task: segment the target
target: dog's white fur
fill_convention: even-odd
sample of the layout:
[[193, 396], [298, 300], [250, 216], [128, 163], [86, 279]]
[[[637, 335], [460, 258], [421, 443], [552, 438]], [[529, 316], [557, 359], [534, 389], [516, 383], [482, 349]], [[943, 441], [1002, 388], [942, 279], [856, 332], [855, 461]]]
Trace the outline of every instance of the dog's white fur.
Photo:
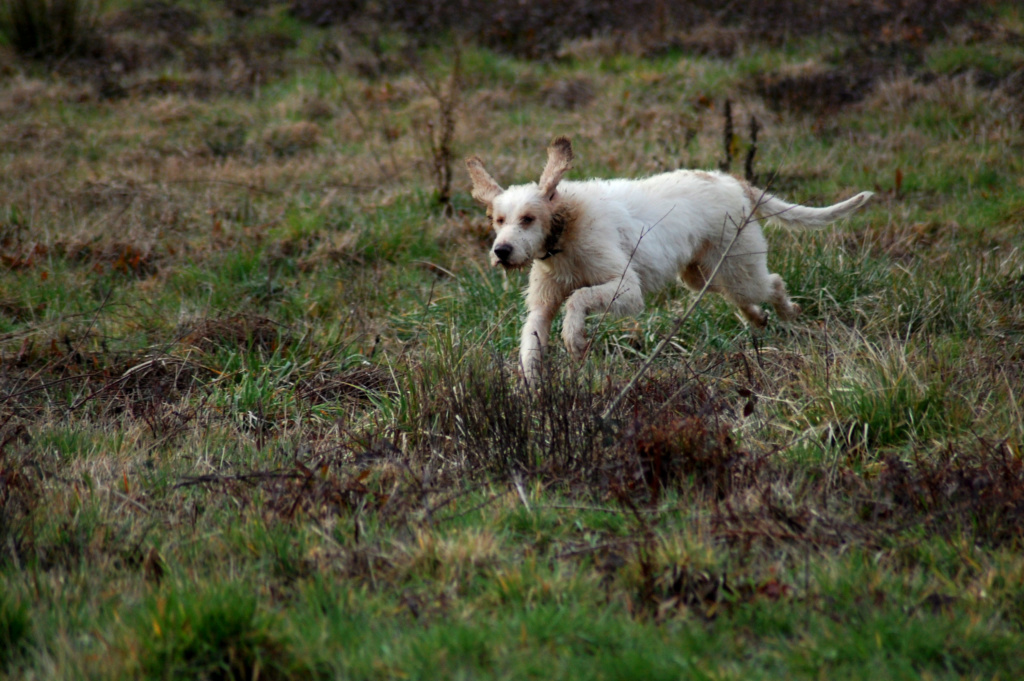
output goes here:
[[521, 337], [520, 360], [528, 381], [538, 377], [553, 318], [564, 301], [566, 308], [561, 337], [572, 356], [579, 358], [586, 352], [585, 320], [588, 313], [635, 314], [643, 309], [643, 296], [679, 278], [691, 289], [700, 291], [721, 260], [721, 266], [708, 288], [731, 300], [749, 322], [760, 328], [767, 320], [758, 303], [770, 303], [782, 320], [794, 319], [801, 308], [789, 299], [783, 279], [766, 268], [767, 244], [756, 218], [773, 219], [792, 227], [821, 227], [864, 206], [873, 193], [865, 192], [827, 208], [812, 208], [788, 203], [731, 176], [722, 173], [679, 170], [642, 179], [561, 181], [574, 159], [570, 140], [557, 136], [548, 149], [548, 162], [538, 182], [502, 189], [475, 155], [465, 160], [473, 183], [472, 197], [487, 206], [496, 234], [491, 253], [492, 264], [514, 269], [533, 264], [526, 293], [528, 313]]

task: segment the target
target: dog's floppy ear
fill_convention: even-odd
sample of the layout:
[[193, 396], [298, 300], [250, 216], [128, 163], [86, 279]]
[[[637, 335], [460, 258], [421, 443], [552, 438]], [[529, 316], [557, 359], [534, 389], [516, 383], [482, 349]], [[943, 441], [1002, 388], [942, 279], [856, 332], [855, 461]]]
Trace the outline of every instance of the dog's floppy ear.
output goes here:
[[494, 199], [504, 191], [501, 187], [485, 169], [480, 158], [476, 156], [471, 156], [466, 159], [466, 163], [470, 177], [473, 183], [472, 193], [472, 197], [479, 202], [485, 205], [491, 205]]
[[541, 194], [550, 200], [554, 198], [554, 194], [557, 186], [566, 172], [572, 168], [571, 163], [573, 159], [573, 152], [570, 139], [564, 136], [557, 136], [548, 147], [548, 161], [538, 183]]

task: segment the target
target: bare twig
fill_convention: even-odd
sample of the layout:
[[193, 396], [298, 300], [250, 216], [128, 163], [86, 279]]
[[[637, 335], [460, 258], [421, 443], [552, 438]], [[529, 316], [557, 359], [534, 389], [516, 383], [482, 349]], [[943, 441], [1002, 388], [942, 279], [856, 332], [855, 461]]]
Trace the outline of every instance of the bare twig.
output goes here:
[[136, 507], [142, 511], [148, 514], [150, 511], [144, 505], [128, 496], [116, 490], [111, 489], [112, 495], [114, 495], [126, 502]]
[[600, 419], [605, 422], [629, 392], [633, 390], [638, 382], [688, 319], [706, 294], [743, 230], [753, 220], [762, 199], [756, 204], [751, 207], [751, 211], [737, 227], [735, 233], [709, 276], [705, 277], [704, 285], [692, 301], [682, 316], [678, 318], [673, 326], [652, 351], [648, 357], [627, 383], [612, 400], [601, 414]]
[[527, 512], [531, 512], [531, 508], [524, 491], [520, 475], [518, 473], [513, 476], [513, 482], [516, 490]]
[[438, 107], [437, 121], [426, 121], [427, 134], [426, 143], [431, 163], [432, 173], [437, 191], [437, 200], [444, 208], [446, 215], [451, 213], [450, 198], [451, 200], [452, 166], [454, 155], [453, 146], [456, 126], [455, 111], [459, 102], [462, 82], [461, 59], [461, 46], [457, 41], [453, 47], [452, 67], [446, 90], [428, 78], [415, 59], [409, 58], [408, 63], [421, 82], [436, 102]]
[[[594, 332], [596, 335], [597, 329], [601, 328], [610, 311], [611, 306], [618, 297], [625, 275], [633, 260], [643, 238], [662, 222], [675, 208], [674, 204], [673, 207], [648, 228], [642, 229], [637, 241], [632, 249], [624, 271], [611, 298], [605, 308], [595, 327]], [[583, 357], [585, 360], [592, 346], [588, 345]]]
[[722, 171], [727, 172], [730, 170], [733, 157], [734, 131], [731, 100], [726, 99], [724, 106], [724, 115], [725, 121], [723, 135], [724, 157], [718, 166]]
[[757, 137], [760, 126], [755, 116], [751, 115], [749, 131], [750, 137], [750, 145], [747, 152], [745, 160], [745, 178], [750, 184], [755, 184], [757, 180], [757, 176], [754, 167], [754, 160], [757, 150]]

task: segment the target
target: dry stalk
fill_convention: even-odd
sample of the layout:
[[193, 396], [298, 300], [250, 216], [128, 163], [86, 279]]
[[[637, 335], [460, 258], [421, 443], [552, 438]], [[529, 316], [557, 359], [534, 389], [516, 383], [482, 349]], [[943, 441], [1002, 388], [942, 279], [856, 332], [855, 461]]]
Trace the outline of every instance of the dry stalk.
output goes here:
[[[638, 248], [644, 237], [665, 220], [674, 208], [673, 208], [649, 227], [642, 230], [636, 243], [630, 253], [626, 266], [627, 270], [632, 263]], [[620, 278], [618, 284], [595, 327], [594, 334], [602, 327], [610, 312], [611, 306], [617, 298], [620, 292], [625, 273]], [[589, 354], [592, 345], [588, 345], [583, 356], [584, 361]]]
[[754, 167], [754, 161], [757, 150], [757, 137], [760, 126], [755, 116], [751, 115], [749, 127], [750, 143], [745, 160], [745, 178], [751, 184], [756, 184], [757, 180], [757, 176]]
[[452, 66], [446, 88], [429, 78], [412, 56], [407, 59], [409, 65], [436, 103], [438, 108], [436, 121], [426, 121], [425, 147], [431, 163], [431, 171], [437, 193], [437, 202], [442, 205], [446, 215], [450, 214], [452, 210], [450, 203], [454, 153], [453, 148], [456, 124], [455, 112], [460, 100], [462, 81], [461, 61], [462, 47], [457, 41], [453, 47]]
[[724, 127], [723, 136], [724, 156], [723, 160], [719, 163], [719, 167], [724, 173], [730, 170], [734, 152], [735, 139], [731, 100], [726, 99], [724, 106]]

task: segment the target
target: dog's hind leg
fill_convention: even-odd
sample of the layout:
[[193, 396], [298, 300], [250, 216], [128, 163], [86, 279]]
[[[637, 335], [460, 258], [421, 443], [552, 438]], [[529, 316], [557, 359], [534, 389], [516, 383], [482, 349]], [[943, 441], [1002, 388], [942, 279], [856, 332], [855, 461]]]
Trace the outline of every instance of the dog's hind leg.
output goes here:
[[740, 283], [726, 279], [720, 280], [721, 291], [726, 298], [736, 304], [743, 316], [754, 326], [760, 328], [766, 325], [767, 317], [758, 303], [770, 303], [780, 318], [785, 321], [794, 320], [801, 312], [801, 308], [788, 297], [784, 281], [778, 274], [769, 274], [765, 268], [762, 275], [745, 279]]
[[[800, 307], [789, 299], [784, 281], [778, 274], [770, 273], [767, 266], [767, 244], [757, 222], [749, 222], [744, 227], [732, 250], [723, 261], [713, 282], [718, 291], [737, 306], [742, 315], [755, 327], [764, 327], [768, 318], [760, 307], [761, 303], [770, 303], [782, 320], [792, 320], [800, 314]], [[712, 265], [706, 261], [702, 266], [710, 269]], [[711, 252], [707, 258], [714, 259], [716, 254]]]
[[800, 305], [793, 302], [788, 296], [785, 284], [780, 275], [774, 273], [769, 276], [772, 290], [772, 297], [770, 301], [781, 320], [788, 321], [794, 319], [799, 316], [802, 311]]
[[745, 319], [753, 326], [757, 328], [762, 328], [766, 326], [767, 322], [767, 317], [760, 306], [752, 303], [744, 303], [737, 302], [739, 310]]

